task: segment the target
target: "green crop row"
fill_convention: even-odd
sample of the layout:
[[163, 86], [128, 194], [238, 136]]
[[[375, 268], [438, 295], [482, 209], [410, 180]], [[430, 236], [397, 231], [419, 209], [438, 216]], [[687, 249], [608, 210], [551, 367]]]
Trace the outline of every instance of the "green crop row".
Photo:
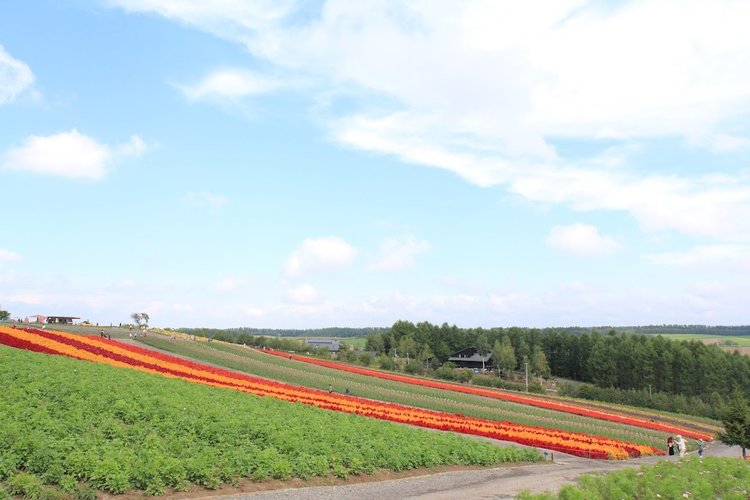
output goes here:
[[313, 388], [324, 389], [330, 384], [335, 392], [344, 392], [348, 387], [352, 394], [372, 399], [441, 411], [500, 421], [511, 421], [520, 424], [555, 428], [566, 431], [601, 435], [660, 448], [664, 446], [666, 435], [662, 432], [570, 414], [489, 398], [376, 378], [268, 355], [249, 348], [215, 342], [208, 344], [157, 338], [148, 338], [144, 341], [149, 345], [177, 354], [270, 379]]
[[587, 475], [582, 477], [576, 485], [564, 485], [557, 493], [532, 494], [527, 491], [520, 494], [518, 498], [525, 500], [585, 500], [630, 498], [635, 499], [651, 499], [660, 498], [665, 500], [686, 498], [705, 499], [744, 500], [750, 497], [750, 462], [731, 458], [706, 457], [702, 459], [694, 458], [680, 462], [664, 461], [652, 466], [642, 466], [638, 469], [629, 469], [603, 475]]
[[249, 478], [258, 480], [370, 474], [377, 469], [399, 470], [453, 464], [491, 465], [506, 462], [539, 460], [537, 452], [516, 448], [502, 448], [451, 434], [426, 431], [358, 416], [337, 413], [220, 388], [209, 387], [126, 369], [0, 347], [0, 497], [19, 495], [34, 498], [61, 495], [90, 496], [99, 490], [118, 494], [132, 489], [160, 495], [168, 488], [181, 491], [193, 484], [214, 488]]

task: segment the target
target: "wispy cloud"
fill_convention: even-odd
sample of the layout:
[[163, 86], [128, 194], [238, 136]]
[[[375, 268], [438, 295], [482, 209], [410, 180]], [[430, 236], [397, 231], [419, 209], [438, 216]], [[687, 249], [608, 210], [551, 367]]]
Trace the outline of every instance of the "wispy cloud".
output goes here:
[[[620, 157], [603, 165], [601, 151], [592, 151], [590, 160], [572, 162], [556, 149], [555, 139], [595, 142], [604, 138], [621, 142], [678, 138], [714, 151], [747, 150], [748, 138], [731, 133], [737, 120], [750, 112], [750, 64], [744, 64], [750, 52], [750, 32], [743, 21], [750, 17], [750, 3], [725, 1], [688, 3], [675, 0], [605, 4], [576, 0], [515, 3], [465, 2], [442, 4], [439, 10], [428, 2], [383, 5], [376, 2], [323, 2], [317, 16], [299, 18], [297, 3], [223, 1], [199, 5], [189, 1], [114, 0], [110, 3], [131, 12], [152, 12], [239, 43], [276, 70], [313, 79], [334, 101], [337, 90], [357, 88], [357, 99], [343, 111], [323, 113], [332, 138], [347, 146], [394, 156], [405, 162], [447, 170], [478, 186], [504, 186], [520, 196], [539, 202], [564, 204], [578, 210], [614, 210], [630, 213], [647, 230], [672, 231], [723, 239], [736, 239], [738, 234], [750, 234], [750, 214], [750, 181], [742, 179], [730, 188], [700, 176], [628, 173]], [[234, 96], [266, 91], [274, 85], [269, 77], [232, 70], [214, 73], [185, 92], [195, 98], [213, 95]]]
[[22, 145], [7, 151], [2, 158], [2, 166], [7, 169], [39, 174], [82, 179], [99, 180], [106, 176], [112, 163], [122, 156], [136, 156], [142, 154], [146, 148], [142, 139], [135, 135], [125, 144], [113, 148], [73, 129], [69, 132], [65, 132], [44, 136], [31, 136], [26, 138]]
[[247, 282], [246, 278], [237, 277], [233, 277], [229, 276], [231, 277], [226, 277], [220, 280], [215, 284], [215, 288], [221, 291], [234, 291], [244, 286]]
[[388, 238], [381, 244], [379, 254], [371, 266], [373, 270], [380, 271], [395, 271], [404, 269], [412, 266], [414, 262], [414, 256], [428, 251], [432, 248], [428, 241], [418, 239], [412, 235], [405, 235], [398, 238]]
[[580, 223], [570, 225], [562, 226], [556, 226], [552, 228], [546, 240], [547, 245], [553, 249], [565, 253], [585, 256], [609, 254], [620, 249], [620, 245], [614, 238], [600, 235], [596, 226]]
[[24, 91], [30, 88], [34, 81], [34, 76], [30, 68], [24, 63], [14, 58], [0, 45], [0, 105], [11, 101]]
[[268, 93], [280, 87], [280, 82], [270, 78], [246, 70], [236, 69], [223, 69], [211, 73], [195, 84], [189, 85], [179, 85], [178, 87], [189, 100], [209, 99], [238, 98]]
[[319, 293], [317, 289], [310, 284], [304, 284], [287, 289], [287, 296], [291, 302], [301, 304], [311, 304], [317, 302], [319, 297]]
[[228, 200], [225, 196], [209, 192], [203, 191], [199, 192], [190, 192], [186, 193], [184, 198], [188, 204], [199, 207], [208, 207], [213, 209], [217, 209], [222, 207], [228, 203]]
[[286, 277], [295, 278], [308, 273], [343, 269], [349, 266], [357, 256], [357, 249], [340, 237], [306, 238], [301, 245], [286, 259], [284, 269]]
[[650, 255], [648, 259], [652, 262], [663, 265], [681, 267], [693, 270], [705, 270], [729, 272], [745, 271], [750, 270], [750, 248], [744, 245], [732, 244], [716, 244], [714, 245], [700, 245], [685, 251], [671, 252]]
[[17, 253], [7, 249], [0, 248], [0, 265], [10, 262], [20, 260], [21, 256]]

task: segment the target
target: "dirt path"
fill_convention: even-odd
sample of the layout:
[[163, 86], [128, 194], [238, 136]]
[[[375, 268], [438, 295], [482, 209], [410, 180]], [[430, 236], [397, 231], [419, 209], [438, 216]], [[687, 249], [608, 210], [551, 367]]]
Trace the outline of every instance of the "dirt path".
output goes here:
[[[386, 498], [405, 499], [453, 500], [458, 499], [511, 499], [524, 490], [540, 493], [550, 490], [557, 491], [562, 485], [575, 482], [582, 474], [598, 472], [609, 472], [670, 459], [665, 457], [648, 457], [624, 461], [591, 460], [556, 453], [554, 462], [533, 465], [509, 466], [491, 469], [449, 472], [379, 482], [282, 490], [214, 497], [224, 500], [242, 500], [246, 499], [281, 500], [292, 499], [299, 500], [348, 499], [353, 498], [379, 500]], [[720, 443], [710, 443], [705, 452], [705, 456], [738, 457], [742, 454], [739, 447], [729, 447]], [[696, 453], [691, 453], [688, 457], [694, 457]]]

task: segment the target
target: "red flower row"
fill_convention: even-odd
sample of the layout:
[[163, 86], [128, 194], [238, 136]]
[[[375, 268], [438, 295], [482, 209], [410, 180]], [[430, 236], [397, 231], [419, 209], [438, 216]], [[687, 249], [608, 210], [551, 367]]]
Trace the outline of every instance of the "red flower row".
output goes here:
[[[304, 356], [294, 356], [295, 360], [343, 371], [416, 385], [482, 396], [537, 407], [609, 421], [681, 435], [698, 439], [711, 440], [714, 436], [685, 428], [649, 421], [609, 412], [594, 410], [570, 403], [565, 404], [529, 396], [522, 396], [512, 392], [471, 387], [447, 383], [415, 377], [405, 376], [358, 367], [342, 363], [332, 362]], [[288, 353], [267, 349], [261, 349], [262, 352], [282, 357], [289, 357]]]
[[358, 414], [386, 420], [436, 429], [490, 437], [592, 458], [624, 458], [646, 454], [663, 454], [662, 450], [598, 436], [482, 419], [375, 401], [289, 385], [201, 364], [149, 350], [95, 337], [78, 336], [59, 332], [28, 329], [12, 329], [0, 327], [0, 343], [24, 349], [51, 354], [56, 354], [183, 379], [192, 382], [238, 390], [258, 395], [296, 402], [336, 411]]

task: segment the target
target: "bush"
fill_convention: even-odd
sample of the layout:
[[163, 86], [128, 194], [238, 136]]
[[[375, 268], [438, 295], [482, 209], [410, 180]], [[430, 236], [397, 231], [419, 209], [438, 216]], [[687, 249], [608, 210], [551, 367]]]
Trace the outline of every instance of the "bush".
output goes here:
[[371, 365], [373, 360], [372, 356], [368, 353], [362, 353], [359, 357], [358, 362], [359, 360], [359, 363], [365, 366], [369, 366]]
[[456, 378], [459, 382], [464, 383], [468, 383], [472, 381], [473, 375], [473, 371], [468, 368], [465, 368], [457, 370]]
[[445, 380], [455, 380], [455, 375], [454, 371], [455, 365], [450, 362], [445, 362], [441, 367], [436, 370], [435, 375], [439, 378]]
[[420, 362], [416, 360], [410, 360], [406, 365], [404, 369], [405, 372], [411, 374], [420, 374], [424, 371]]
[[395, 362], [392, 358], [385, 354], [381, 354], [378, 359], [380, 368], [386, 370], [391, 370], [391, 371], [395, 369]]

